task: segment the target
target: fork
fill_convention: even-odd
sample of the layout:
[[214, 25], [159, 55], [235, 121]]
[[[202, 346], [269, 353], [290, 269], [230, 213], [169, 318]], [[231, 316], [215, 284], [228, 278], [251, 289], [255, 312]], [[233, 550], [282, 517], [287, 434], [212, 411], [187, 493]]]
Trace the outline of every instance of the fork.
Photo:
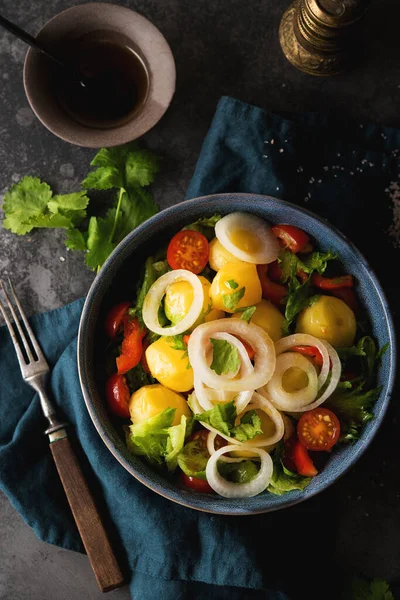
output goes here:
[[38, 393], [43, 412], [49, 423], [45, 433], [49, 438], [52, 455], [72, 512], [98, 584], [102, 592], [111, 591], [123, 584], [123, 577], [114, 554], [91, 493], [85, 480], [67, 433], [67, 423], [58, 419], [55, 409], [46, 392], [46, 385], [50, 370], [44, 355], [18, 299], [13, 284], [9, 278], [9, 285], [14, 304], [18, 307], [16, 311], [1, 280], [0, 283], [6, 303], [13, 317], [14, 327], [1, 300], [0, 308], [13, 342], [24, 381]]

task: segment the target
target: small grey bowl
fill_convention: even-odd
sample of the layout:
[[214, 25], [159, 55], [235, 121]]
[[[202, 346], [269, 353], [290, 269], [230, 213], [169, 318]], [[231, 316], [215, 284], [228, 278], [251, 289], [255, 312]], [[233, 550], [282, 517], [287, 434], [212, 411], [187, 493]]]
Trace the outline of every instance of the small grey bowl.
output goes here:
[[66, 141], [81, 146], [97, 148], [116, 146], [138, 138], [152, 128], [164, 114], [170, 104], [175, 90], [176, 74], [174, 59], [170, 48], [164, 37], [156, 27], [144, 17], [125, 7], [107, 3], [89, 3], [70, 8], [58, 14], [45, 24], [37, 36], [55, 54], [58, 47], [86, 35], [101, 31], [117, 34], [128, 39], [132, 48], [142, 60], [148, 75], [148, 85], [147, 98], [140, 110], [134, 113], [129, 121], [111, 128], [98, 128], [85, 126], [72, 118], [62, 107], [55, 94], [51, 76], [52, 66], [49, 60], [31, 47], [27, 53], [24, 66], [24, 85], [27, 98], [33, 111], [41, 122], [53, 133]]
[[[354, 465], [372, 441], [382, 423], [392, 392], [396, 368], [396, 346], [394, 326], [386, 298], [377, 278], [362, 255], [351, 242], [337, 230], [312, 213], [276, 198], [252, 194], [220, 194], [186, 201], [162, 211], [138, 227], [121, 242], [106, 262], [90, 288], [81, 317], [78, 339], [78, 366], [83, 395], [92, 420], [106, 446], [119, 462], [137, 479], [157, 493], [173, 501], [195, 509], [213, 513], [236, 515], [255, 514], [283, 509], [308, 499], [326, 489]], [[377, 379], [377, 385], [381, 386], [381, 393], [374, 407], [374, 419], [365, 424], [357, 443], [343, 445], [332, 452], [325, 467], [304, 491], [292, 491], [280, 496], [265, 492], [251, 498], [229, 499], [214, 495], [194, 492], [152, 467], [139, 457], [130, 453], [121, 434], [122, 426], [110, 417], [106, 409], [104, 394], [105, 376], [103, 365], [105, 350], [104, 317], [111, 305], [133, 297], [139, 271], [146, 257], [157, 251], [182, 227], [202, 217], [234, 212], [241, 211], [252, 213], [271, 223], [284, 223], [296, 225], [311, 235], [323, 252], [332, 249], [337, 252], [346, 271], [354, 275], [357, 283], [357, 293], [369, 319], [372, 333], [380, 348], [389, 342], [389, 349], [384, 355]]]

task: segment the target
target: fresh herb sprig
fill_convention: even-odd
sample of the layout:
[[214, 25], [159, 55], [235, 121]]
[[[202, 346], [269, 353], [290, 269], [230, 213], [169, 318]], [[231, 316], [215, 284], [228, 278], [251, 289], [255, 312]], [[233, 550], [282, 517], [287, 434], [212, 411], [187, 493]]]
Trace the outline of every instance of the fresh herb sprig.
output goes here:
[[[84, 190], [64, 195], [54, 195], [49, 185], [36, 177], [26, 176], [18, 183], [13, 185], [5, 194], [3, 208], [5, 215], [3, 227], [19, 235], [24, 235], [36, 228], [61, 228], [67, 230], [66, 244], [69, 249], [82, 251], [86, 253], [85, 261], [88, 267], [98, 271], [119, 242], [141, 223], [157, 212], [158, 208], [147, 188], [153, 181], [159, 169], [159, 161], [153, 153], [140, 147], [136, 141], [116, 148], [102, 149], [98, 152], [91, 163], [95, 169], [89, 173], [82, 183]], [[86, 190], [116, 190], [113, 194], [113, 202], [103, 217], [93, 216], [87, 219], [89, 204], [91, 209], [95, 200], [90, 200]]]

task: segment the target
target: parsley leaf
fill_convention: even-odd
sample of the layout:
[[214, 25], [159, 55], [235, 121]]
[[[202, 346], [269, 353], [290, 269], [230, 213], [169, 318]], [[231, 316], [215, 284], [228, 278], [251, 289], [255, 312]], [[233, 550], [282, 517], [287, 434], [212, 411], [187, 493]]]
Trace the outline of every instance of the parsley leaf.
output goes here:
[[150, 185], [154, 180], [156, 175], [159, 171], [159, 161], [153, 153], [147, 150], [138, 150], [131, 152], [127, 155], [126, 164], [126, 182], [128, 187], [142, 187]]
[[213, 359], [211, 365], [211, 369], [215, 371], [218, 375], [225, 374], [237, 371], [240, 365], [239, 354], [238, 349], [225, 340], [221, 340], [210, 338], [213, 348]]
[[72, 228], [74, 229], [69, 229], [67, 233], [67, 237], [65, 242], [66, 246], [72, 250], [76, 250], [85, 251], [87, 248], [87, 241], [85, 236], [78, 228]]
[[115, 219], [113, 210], [111, 209], [104, 218], [95, 217], [91, 217], [88, 228], [87, 247], [88, 251], [86, 255], [85, 261], [88, 267], [94, 269], [98, 269], [105, 261], [114, 249], [116, 244], [112, 243], [110, 239]]
[[237, 291], [230, 294], [223, 294], [222, 296], [222, 300], [225, 307], [229, 310], [234, 310], [239, 302], [243, 297], [245, 293], [245, 287], [243, 287], [238, 290]]
[[229, 280], [225, 282], [225, 284], [228, 288], [233, 289], [237, 289], [239, 285], [236, 281], [232, 280]]

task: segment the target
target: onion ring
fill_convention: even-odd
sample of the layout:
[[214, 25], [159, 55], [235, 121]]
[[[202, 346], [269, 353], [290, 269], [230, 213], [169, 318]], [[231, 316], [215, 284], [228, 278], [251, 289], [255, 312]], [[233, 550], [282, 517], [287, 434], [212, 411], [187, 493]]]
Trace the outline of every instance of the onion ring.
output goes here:
[[[203, 309], [204, 295], [203, 287], [199, 278], [188, 270], [178, 269], [166, 273], [156, 280], [147, 293], [144, 300], [142, 312], [143, 320], [147, 328], [153, 332], [163, 336], [172, 336], [180, 334], [188, 330], [196, 321], [199, 317]], [[185, 317], [175, 325], [164, 327], [160, 325], [158, 314], [159, 308], [168, 286], [173, 283], [181, 280], [189, 282], [193, 289], [194, 294], [194, 298], [189, 310]]]

